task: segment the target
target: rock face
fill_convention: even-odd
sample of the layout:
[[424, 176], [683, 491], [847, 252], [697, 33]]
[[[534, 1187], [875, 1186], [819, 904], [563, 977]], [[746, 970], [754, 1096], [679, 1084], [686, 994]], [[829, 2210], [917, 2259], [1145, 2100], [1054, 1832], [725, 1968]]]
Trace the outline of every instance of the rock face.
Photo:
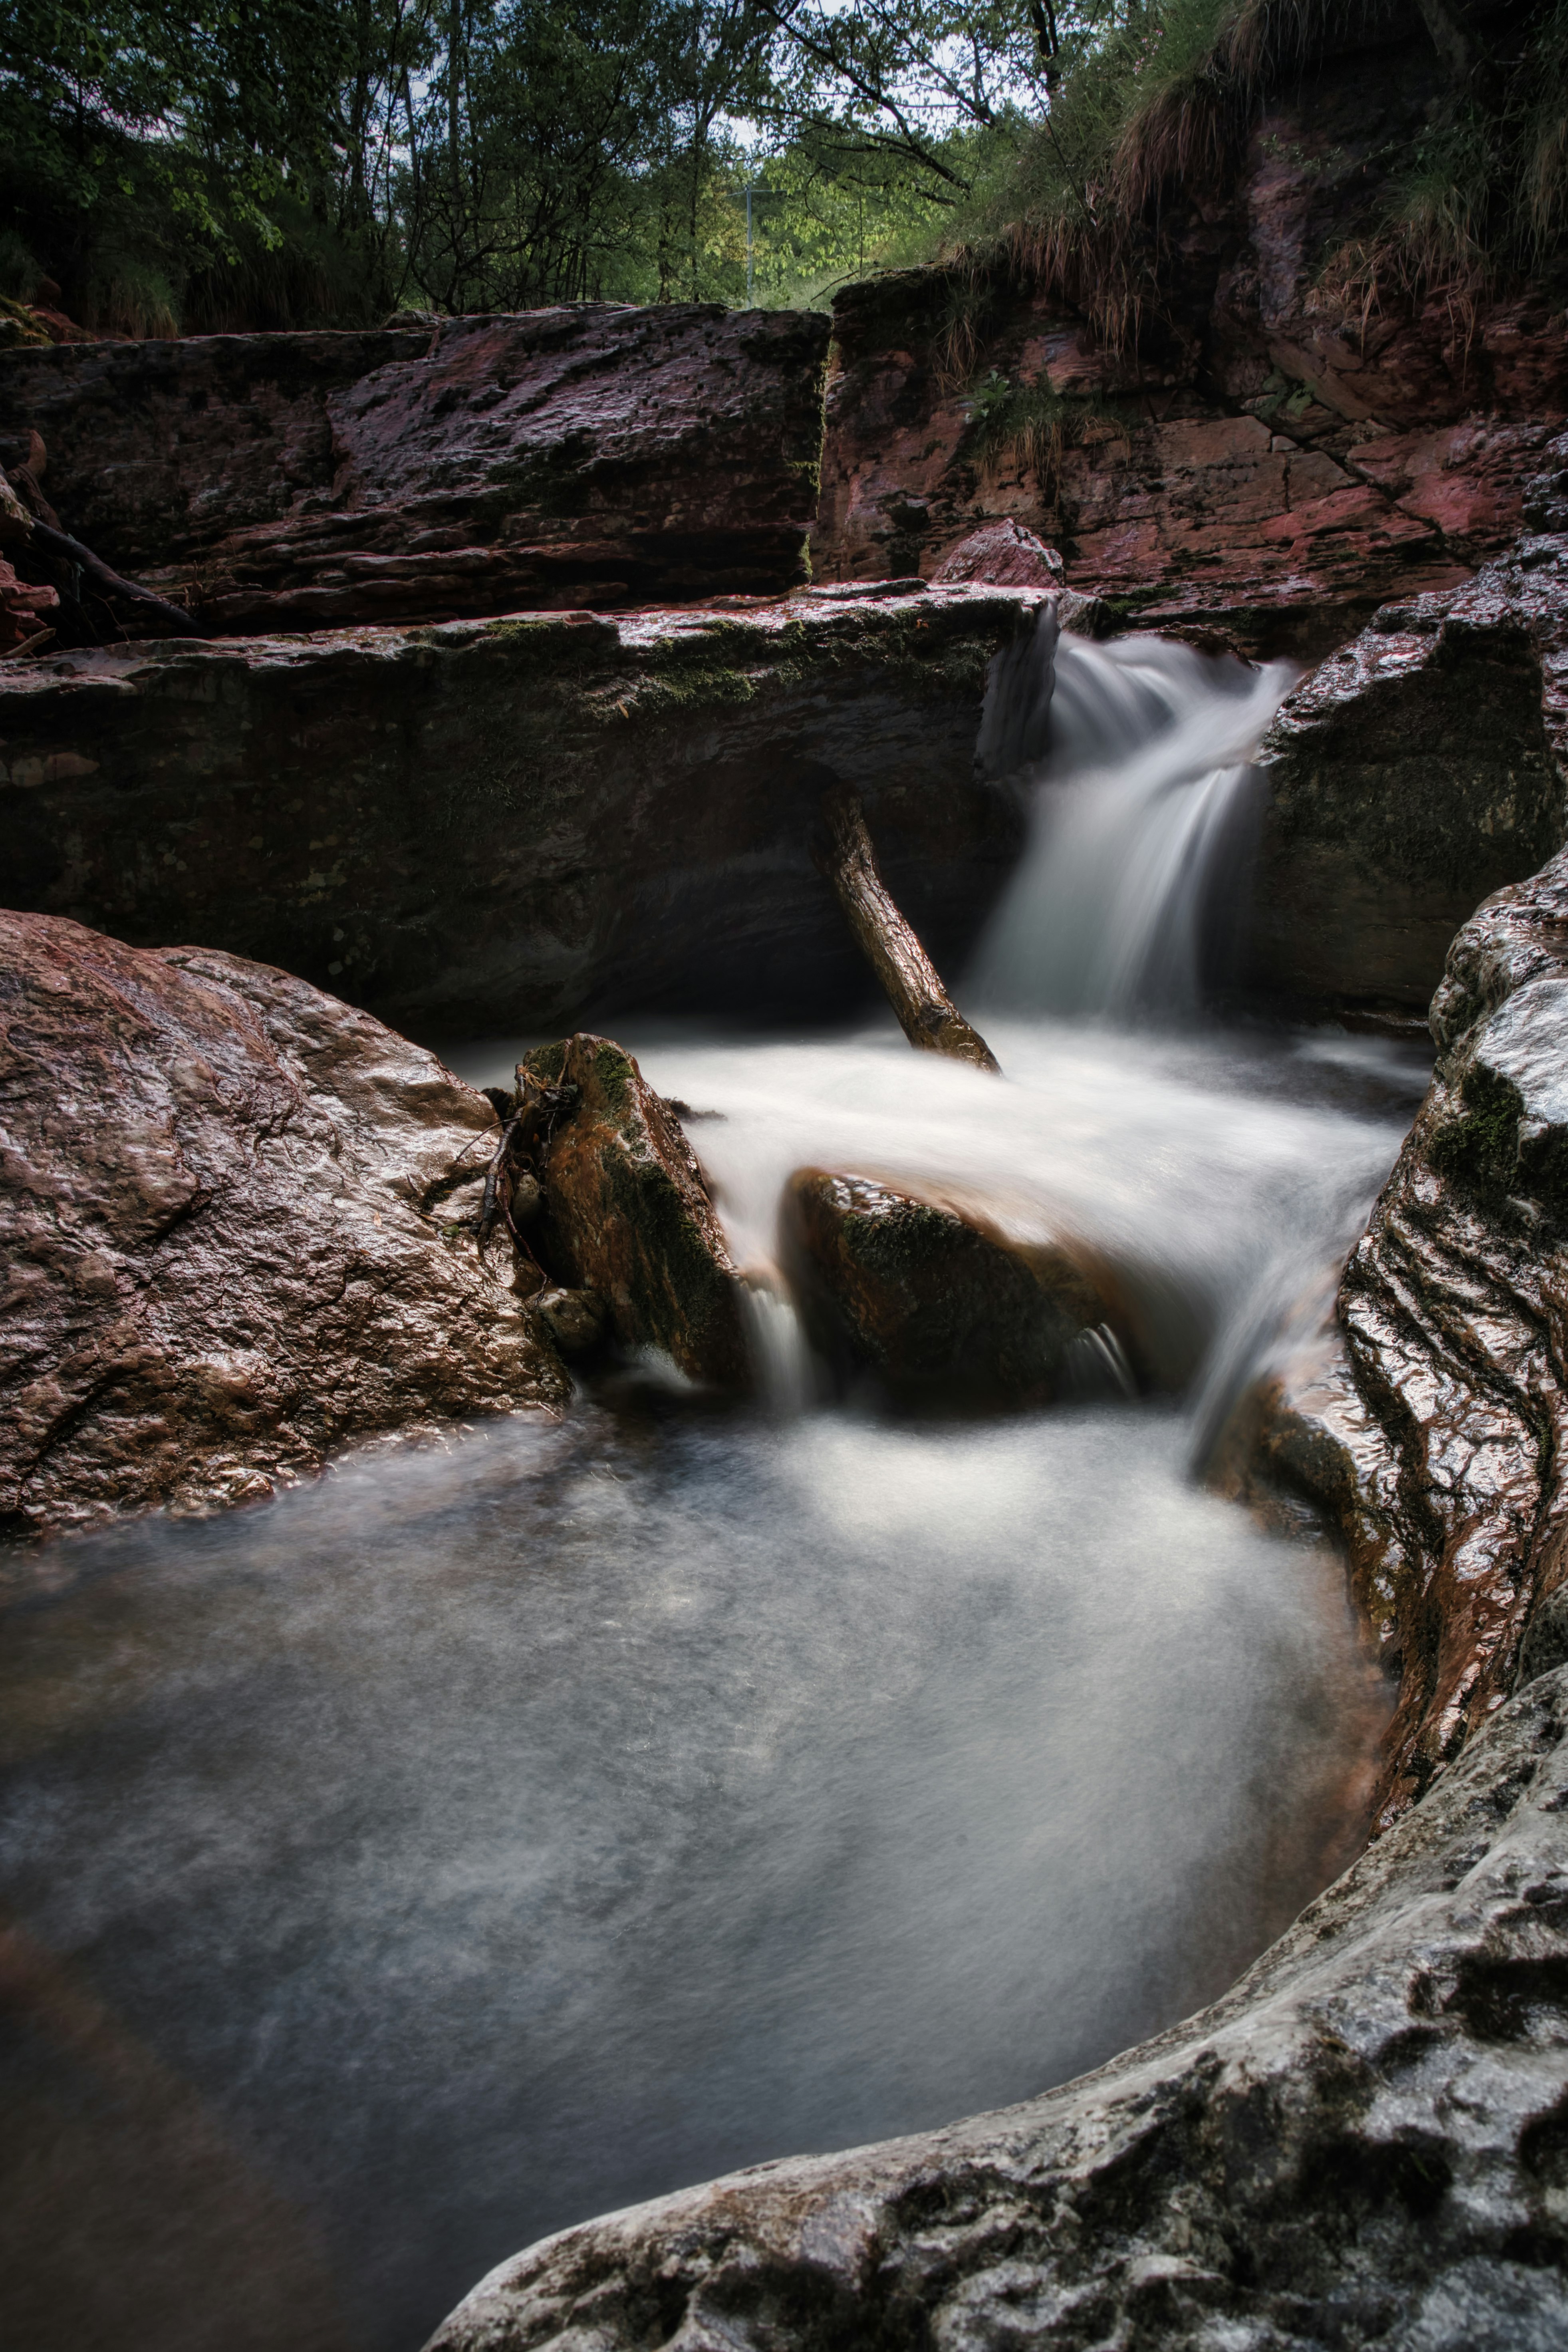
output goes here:
[[1533, 1682], [1404, 1822], [1322, 1897], [1219, 2003], [1073, 2084], [953, 2128], [837, 2156], [768, 2164], [559, 2234], [496, 2270], [436, 2333], [431, 2352], [538, 2352], [591, 2342], [602, 2352], [630, 2352], [655, 2338], [687, 2352], [938, 2346], [961, 2352], [1026, 2343], [1080, 2352], [1104, 2346], [1409, 2352], [1555, 2352], [1568, 2332], [1568, 1674]]
[[1353, 644], [1331, 658], [1285, 703], [1259, 755], [1269, 805], [1255, 883], [1252, 983], [1293, 997], [1370, 1003], [1422, 1014], [1440, 977], [1449, 943], [1480, 896], [1531, 873], [1563, 842], [1568, 757], [1568, 539], [1532, 535], [1463, 588], [1383, 608]]
[[1549, 1658], [1568, 1582], [1568, 1508], [1559, 1467], [1568, 1438], [1568, 856], [1559, 856], [1529, 883], [1496, 894], [1458, 934], [1431, 1013], [1439, 1055], [1429, 1094], [1340, 1287], [1336, 1322], [1312, 1358], [1281, 1378], [1266, 1400], [1263, 1452], [1277, 1475], [1314, 1497], [1343, 1528], [1356, 1591], [1402, 1690], [1388, 1739], [1385, 1818], [1410, 1801], [1514, 1688], [1525, 1642]]
[[[1454, 586], [1520, 530], [1525, 485], [1568, 409], [1568, 328], [1544, 296], [1506, 300], [1465, 316], [1439, 295], [1408, 316], [1392, 301], [1364, 316], [1354, 300], [1337, 313], [1323, 287], [1325, 262], [1351, 249], [1390, 190], [1390, 159], [1420, 131], [1442, 82], [1432, 40], [1416, 8], [1395, 6], [1340, 29], [1333, 54], [1259, 124], [1219, 194], [1169, 203], [1171, 313], [1139, 362], [1096, 345], [1082, 315], [1030, 290], [1027, 255], [1014, 275], [914, 270], [845, 289], [833, 312], [839, 367], [830, 384], [822, 499], [811, 550], [819, 580], [926, 574], [979, 526], [1009, 520], [1062, 550], [1070, 586], [1154, 627], [1260, 653], [1320, 656], [1381, 602]], [[971, 394], [995, 372], [1013, 394], [1046, 404], [1048, 431], [1011, 437], [976, 410]]]
[[0, 1079], [5, 1094], [0, 1205], [8, 1280], [0, 1318], [0, 1524], [10, 1536], [37, 1533], [160, 1503], [192, 1511], [261, 1496], [350, 1439], [561, 1398], [568, 1386], [554, 1351], [534, 1333], [497, 1261], [486, 1269], [455, 1223], [456, 1178], [474, 1183], [497, 1138], [494, 1110], [427, 1054], [287, 974], [207, 950], [140, 952], [67, 921], [0, 913]]
[[779, 593], [804, 578], [803, 545], [817, 496], [827, 323], [818, 313], [730, 312], [718, 306], [594, 306], [445, 321], [435, 331], [214, 337], [165, 343], [68, 345], [13, 354], [0, 378], [0, 445], [40, 432], [48, 450], [51, 495], [67, 528], [121, 572], [180, 595], [213, 634], [491, 614], [539, 606], [617, 606], [727, 593]]
[[812, 1343], [842, 1372], [871, 1370], [893, 1395], [906, 1402], [968, 1406], [1039, 1404], [1077, 1390], [1095, 1390], [1126, 1364], [1123, 1338], [1129, 1323], [1114, 1279], [1088, 1246], [1069, 1234], [1027, 1250], [1009, 1240], [978, 1211], [919, 1190], [862, 1174], [801, 1170], [789, 1180], [781, 1213], [784, 1259]]
[[822, 788], [842, 774], [861, 792], [893, 892], [936, 960], [960, 961], [1018, 851], [1020, 813], [974, 765], [988, 672], [996, 654], [1032, 631], [1038, 596], [975, 588], [845, 601], [808, 593], [768, 606], [601, 620], [584, 614], [225, 644], [129, 646], [0, 666], [0, 901], [83, 921], [141, 945], [191, 938], [275, 963], [424, 1033], [510, 1025], [549, 1034], [586, 1013], [716, 1008], [786, 1019], [862, 1003], [871, 988], [809, 848]]
[[[750, 1384], [739, 1282], [698, 1163], [673, 1110], [643, 1080], [634, 1059], [609, 1039], [583, 1034], [529, 1053], [518, 1071], [537, 1087], [569, 1090], [569, 1098], [538, 1155], [545, 1204], [538, 1235], [538, 1255], [554, 1277], [604, 1300], [613, 1335], [627, 1348], [656, 1347], [693, 1380], [738, 1391]], [[563, 1310], [546, 1307], [547, 1320]]]

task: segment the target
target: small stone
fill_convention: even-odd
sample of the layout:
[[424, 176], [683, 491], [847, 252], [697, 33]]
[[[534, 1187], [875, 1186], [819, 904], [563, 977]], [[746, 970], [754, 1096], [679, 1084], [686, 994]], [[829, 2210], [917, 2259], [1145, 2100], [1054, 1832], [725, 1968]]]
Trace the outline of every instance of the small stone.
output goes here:
[[533, 1314], [539, 1318], [559, 1352], [570, 1360], [588, 1355], [604, 1337], [608, 1324], [608, 1304], [599, 1293], [588, 1288], [570, 1289], [558, 1286], [538, 1291], [531, 1301]]

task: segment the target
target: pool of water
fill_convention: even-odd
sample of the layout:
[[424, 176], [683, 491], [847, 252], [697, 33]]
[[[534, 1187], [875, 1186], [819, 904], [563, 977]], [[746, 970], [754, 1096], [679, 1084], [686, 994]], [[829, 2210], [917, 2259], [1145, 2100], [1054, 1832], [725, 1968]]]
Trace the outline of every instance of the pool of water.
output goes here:
[[[636, 1040], [652, 1080], [686, 1101], [738, 1255], [768, 1267], [782, 1179], [803, 1161], [942, 1175], [983, 1190], [1007, 1222], [1067, 1218], [1131, 1262], [1196, 1350], [1186, 1392], [987, 1422], [910, 1420], [827, 1396], [786, 1318], [762, 1402], [721, 1410], [647, 1366], [564, 1414], [482, 1425], [437, 1448], [373, 1447], [307, 1488], [210, 1523], [140, 1522], [12, 1565], [0, 1659], [0, 2071], [10, 2124], [0, 2146], [0, 2276], [11, 2337], [30, 2347], [410, 2351], [489, 2265], [549, 2229], [750, 2160], [906, 2131], [1040, 2091], [1217, 1992], [1351, 1853], [1385, 1696], [1359, 1653], [1336, 1559], [1203, 1491], [1193, 1466], [1228, 1393], [1307, 1318], [1396, 1152], [1422, 1072], [1398, 1049], [1336, 1035], [1169, 1038], [1019, 1019], [992, 1028], [1006, 1082], [912, 1055], [894, 1035], [762, 1043], [670, 1034]], [[489, 1078], [516, 1051], [507, 1040], [454, 1058]]]

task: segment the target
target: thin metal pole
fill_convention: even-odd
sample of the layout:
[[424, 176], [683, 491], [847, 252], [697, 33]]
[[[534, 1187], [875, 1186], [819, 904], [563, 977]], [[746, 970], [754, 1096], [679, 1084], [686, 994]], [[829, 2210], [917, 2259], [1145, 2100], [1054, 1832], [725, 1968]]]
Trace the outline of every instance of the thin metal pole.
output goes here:
[[747, 305], [752, 308], [754, 280], [753, 256], [752, 202], [753, 184], [749, 181], [746, 186], [747, 263]]

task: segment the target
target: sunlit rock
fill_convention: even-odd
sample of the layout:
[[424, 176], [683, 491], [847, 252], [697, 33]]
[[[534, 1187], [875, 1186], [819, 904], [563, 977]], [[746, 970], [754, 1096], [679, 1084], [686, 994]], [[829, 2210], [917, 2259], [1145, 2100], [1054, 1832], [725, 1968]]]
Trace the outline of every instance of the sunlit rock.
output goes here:
[[263, 1495], [357, 1436], [434, 1427], [460, 1416], [559, 1399], [567, 1386], [558, 1358], [527, 1319], [498, 1254], [486, 1265], [449, 1205], [455, 1180], [485, 1164], [497, 1140], [494, 1109], [433, 1057], [350, 1007], [277, 971], [201, 948], [137, 951], [65, 920], [0, 913], [0, 1050], [6, 1111], [0, 1207], [9, 1278], [0, 1314], [0, 1522], [23, 1535], [160, 1503], [190, 1512]]
[[656, 1348], [691, 1379], [737, 1391], [748, 1385], [749, 1372], [737, 1274], [702, 1172], [674, 1111], [643, 1080], [634, 1059], [609, 1039], [581, 1034], [528, 1054], [518, 1076], [564, 1096], [537, 1157], [545, 1202], [535, 1244], [544, 1265], [576, 1300], [570, 1309], [558, 1292], [539, 1301], [548, 1323], [565, 1317], [575, 1329], [585, 1320], [580, 1293], [593, 1292], [603, 1304], [610, 1327], [623, 1348]]

